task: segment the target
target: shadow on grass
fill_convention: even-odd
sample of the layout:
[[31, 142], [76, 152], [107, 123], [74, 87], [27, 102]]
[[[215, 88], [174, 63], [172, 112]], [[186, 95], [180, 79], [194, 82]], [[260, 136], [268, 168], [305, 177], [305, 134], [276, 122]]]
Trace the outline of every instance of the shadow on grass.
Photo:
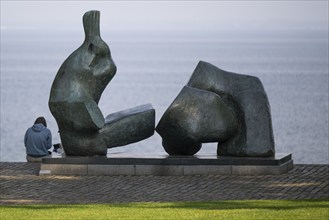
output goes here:
[[181, 209], [204, 210], [239, 210], [246, 209], [251, 210], [255, 209], [274, 210], [287, 210], [310, 209], [316, 209], [320, 208], [329, 209], [329, 199], [317, 199], [315, 200], [243, 200], [208, 202], [161, 202], [133, 203], [125, 203], [103, 204], [69, 204], [25, 205], [3, 205], [2, 208], [20, 209], [35, 210], [51, 210], [53, 211], [57, 209], [77, 209], [82, 210], [87, 209], [91, 210], [108, 209], [112, 208], [117, 209], [123, 208], [125, 209], [129, 208], [134, 209], [138, 209], [142, 211], [142, 209]]
[[156, 205], [148, 207], [147, 203], [142, 204], [134, 203], [125, 204], [125, 207], [145, 208], [178, 209], [186, 209], [209, 210], [221, 210], [254, 209], [282, 210], [292, 210], [310, 208], [329, 208], [329, 199], [327, 200], [239, 200], [229, 201], [207, 202], [187, 202], [165, 203], [155, 203]]

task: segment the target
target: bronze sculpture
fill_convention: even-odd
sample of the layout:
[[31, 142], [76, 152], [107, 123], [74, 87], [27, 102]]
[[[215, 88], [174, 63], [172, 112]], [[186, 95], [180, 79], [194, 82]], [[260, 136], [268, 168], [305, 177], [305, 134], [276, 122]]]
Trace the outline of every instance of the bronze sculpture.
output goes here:
[[257, 77], [233, 73], [222, 70], [206, 62], [200, 61], [193, 73], [189, 81], [166, 111], [155, 129], [162, 137], [163, 148], [171, 155], [194, 155], [201, 147], [202, 143], [211, 142], [218, 142], [217, 155], [228, 156], [249, 156], [253, 157], [272, 156], [275, 154], [271, 116], [269, 102], [265, 91], [261, 82]]
[[152, 136], [154, 132], [155, 120], [155, 112], [153, 108], [150, 104], [144, 105], [109, 115], [105, 120], [98, 105], [101, 95], [107, 85], [115, 75], [117, 69], [112, 59], [108, 45], [103, 41], [100, 35], [99, 23], [100, 15], [100, 11], [89, 11], [84, 14], [83, 19], [85, 38], [84, 43], [66, 59], [60, 68], [55, 78], [50, 92], [49, 105], [50, 110], [57, 122], [63, 147], [65, 151], [66, 155], [79, 156], [106, 155], [107, 148], [120, 146], [139, 141]]

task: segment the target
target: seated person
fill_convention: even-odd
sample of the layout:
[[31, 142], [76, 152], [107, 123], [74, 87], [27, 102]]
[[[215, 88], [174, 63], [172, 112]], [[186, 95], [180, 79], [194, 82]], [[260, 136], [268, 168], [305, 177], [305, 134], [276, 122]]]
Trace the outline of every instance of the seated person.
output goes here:
[[48, 149], [49, 150], [52, 146], [52, 136], [51, 132], [47, 127], [46, 121], [44, 117], [38, 117], [35, 121], [33, 126], [28, 129], [27, 130], [25, 134], [24, 141], [24, 142], [26, 149], [26, 154], [27, 154], [26, 158], [28, 162], [42, 162], [42, 157], [45, 157], [49, 155]]

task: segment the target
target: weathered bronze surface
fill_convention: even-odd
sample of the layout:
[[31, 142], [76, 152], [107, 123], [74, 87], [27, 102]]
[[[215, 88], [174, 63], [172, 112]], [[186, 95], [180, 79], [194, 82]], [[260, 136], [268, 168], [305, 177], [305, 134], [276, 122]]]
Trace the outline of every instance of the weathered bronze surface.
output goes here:
[[151, 136], [154, 132], [155, 116], [155, 112], [153, 108], [150, 104], [123, 111], [115, 115], [115, 119], [109, 120], [104, 119], [103, 115], [98, 105], [102, 93], [107, 85], [115, 75], [117, 69], [112, 59], [110, 50], [108, 46], [102, 39], [100, 35], [99, 23], [100, 15], [100, 11], [89, 11], [84, 14], [83, 19], [85, 38], [84, 43], [66, 59], [60, 68], [55, 78], [50, 92], [49, 107], [58, 124], [62, 144], [66, 154], [79, 156], [106, 155], [108, 147], [114, 147], [136, 142]]
[[157, 126], [156, 131], [162, 136], [163, 142], [163, 146], [170, 155], [194, 155], [201, 147], [202, 143], [213, 142], [218, 142], [217, 155], [245, 156], [272, 156], [275, 154], [273, 133], [271, 120], [270, 107], [266, 93], [260, 80], [256, 77], [228, 72], [220, 69], [206, 62], [200, 61], [187, 84], [166, 111]]

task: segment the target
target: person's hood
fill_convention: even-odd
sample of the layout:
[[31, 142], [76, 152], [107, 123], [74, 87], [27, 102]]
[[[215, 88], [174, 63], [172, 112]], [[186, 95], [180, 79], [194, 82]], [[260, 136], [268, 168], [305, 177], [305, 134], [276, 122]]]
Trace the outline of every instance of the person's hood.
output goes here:
[[43, 124], [39, 123], [40, 124], [35, 124], [32, 126], [32, 130], [36, 132], [41, 132], [42, 131], [46, 128]]

